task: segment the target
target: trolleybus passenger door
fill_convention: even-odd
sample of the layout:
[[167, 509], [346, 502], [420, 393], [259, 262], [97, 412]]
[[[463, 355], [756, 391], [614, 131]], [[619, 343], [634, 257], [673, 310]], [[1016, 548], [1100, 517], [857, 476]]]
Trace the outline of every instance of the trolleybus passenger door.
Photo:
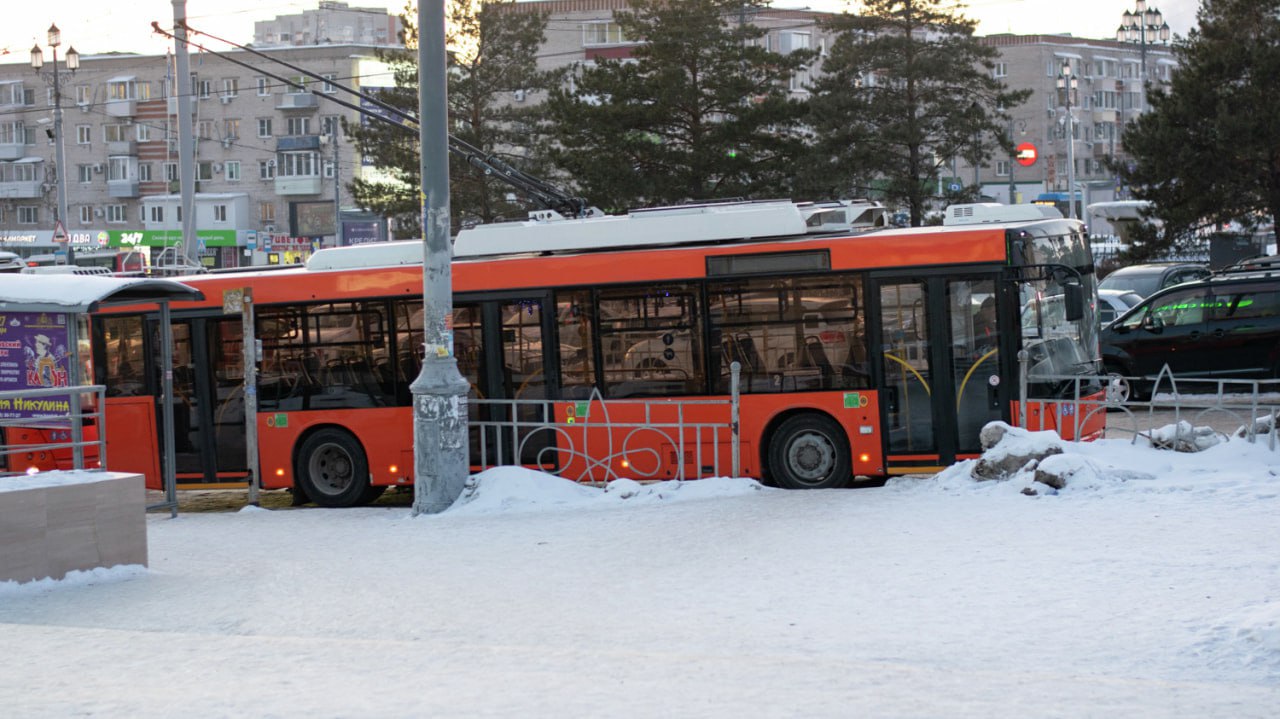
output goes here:
[[[179, 484], [208, 484], [223, 481], [243, 482], [247, 476], [243, 400], [243, 369], [240, 319], [193, 318], [173, 321], [173, 406], [176, 475]], [[159, 332], [153, 320], [151, 327], [153, 364], [158, 365], [161, 354], [158, 346]], [[161, 408], [157, 406], [157, 425], [162, 433]], [[155, 377], [156, 397], [160, 396], [160, 377]]]
[[[890, 473], [927, 472], [954, 462], [958, 454], [979, 452], [979, 431], [988, 422], [1007, 414], [1006, 390], [1000, 372], [999, 325], [986, 318], [997, 298], [995, 277], [961, 279], [933, 276], [908, 278], [896, 277], [877, 278], [877, 290], [872, 298], [878, 305], [877, 386], [881, 392], [882, 424]], [[986, 310], [982, 302], [990, 299]]]
[[[538, 451], [549, 444], [549, 432], [535, 430], [529, 425], [538, 421], [546, 407], [536, 401], [549, 398], [546, 354], [550, 344], [543, 339], [551, 336], [542, 309], [550, 304], [547, 296], [520, 296], [470, 302], [460, 302], [455, 305], [454, 324], [455, 351], [460, 371], [471, 385], [469, 397], [480, 401], [470, 403], [470, 420], [488, 424], [471, 429], [471, 463], [477, 465], [533, 463], [538, 459]], [[513, 414], [523, 426], [513, 434], [510, 428]]]

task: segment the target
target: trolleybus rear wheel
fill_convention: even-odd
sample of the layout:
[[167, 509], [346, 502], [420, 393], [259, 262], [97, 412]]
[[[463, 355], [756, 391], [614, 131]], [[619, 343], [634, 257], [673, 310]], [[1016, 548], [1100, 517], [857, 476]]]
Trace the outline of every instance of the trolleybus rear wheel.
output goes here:
[[322, 429], [307, 437], [297, 454], [296, 475], [303, 490], [310, 499], [320, 506], [337, 508], [353, 506], [371, 501], [382, 493], [370, 486], [368, 464], [364, 451], [357, 440], [347, 432], [335, 429]]

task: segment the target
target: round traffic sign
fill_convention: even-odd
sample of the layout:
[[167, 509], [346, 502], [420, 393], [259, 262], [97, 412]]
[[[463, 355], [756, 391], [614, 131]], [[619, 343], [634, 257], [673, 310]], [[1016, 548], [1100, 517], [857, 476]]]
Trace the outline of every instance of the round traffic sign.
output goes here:
[[1038, 157], [1038, 151], [1034, 144], [1029, 142], [1025, 142], [1018, 145], [1015, 149], [1015, 158], [1018, 163], [1023, 166], [1030, 166], [1034, 164]]

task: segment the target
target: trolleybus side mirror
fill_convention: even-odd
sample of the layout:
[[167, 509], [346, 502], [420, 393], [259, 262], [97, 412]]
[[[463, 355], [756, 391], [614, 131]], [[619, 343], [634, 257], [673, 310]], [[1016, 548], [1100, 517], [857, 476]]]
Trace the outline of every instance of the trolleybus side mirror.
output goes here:
[[1065, 312], [1065, 319], [1069, 322], [1078, 321], [1084, 317], [1084, 294], [1083, 285], [1076, 283], [1068, 283], [1063, 286], [1064, 290]]

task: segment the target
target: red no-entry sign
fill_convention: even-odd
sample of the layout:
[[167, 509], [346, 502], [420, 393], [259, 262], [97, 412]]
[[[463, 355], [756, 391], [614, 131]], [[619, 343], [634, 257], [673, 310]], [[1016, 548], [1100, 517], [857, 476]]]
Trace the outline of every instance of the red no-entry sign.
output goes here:
[[1025, 142], [1020, 144], [1016, 148], [1015, 160], [1021, 165], [1026, 166], [1032, 166], [1036, 161], [1039, 153], [1033, 143]]

